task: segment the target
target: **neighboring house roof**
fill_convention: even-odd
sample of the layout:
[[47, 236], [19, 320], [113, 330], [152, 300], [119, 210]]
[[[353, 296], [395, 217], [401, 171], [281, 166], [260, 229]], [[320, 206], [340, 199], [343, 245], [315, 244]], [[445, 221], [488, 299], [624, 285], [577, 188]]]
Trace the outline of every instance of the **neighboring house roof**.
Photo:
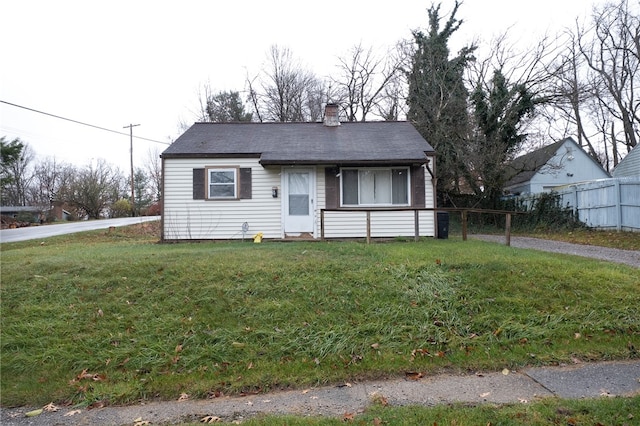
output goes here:
[[426, 163], [428, 154], [434, 154], [434, 150], [409, 122], [346, 122], [336, 126], [327, 126], [322, 123], [195, 123], [166, 150], [162, 154], [163, 158], [208, 157], [259, 157], [261, 165], [326, 164], [377, 164], [384, 163], [403, 164]]
[[[530, 181], [540, 170], [544, 166], [554, 157], [559, 149], [567, 142], [574, 144], [580, 151], [584, 152], [574, 140], [569, 137], [521, 156], [511, 161], [507, 167], [507, 174], [508, 180], [504, 187], [510, 187]], [[589, 155], [585, 153], [594, 163], [601, 167], [599, 163]]]
[[32, 213], [37, 213], [42, 211], [44, 210], [40, 207], [34, 206], [0, 206], [0, 213], [5, 214], [25, 212]]
[[612, 175], [615, 177], [640, 176], [640, 149], [637, 145], [628, 153], [614, 169]]

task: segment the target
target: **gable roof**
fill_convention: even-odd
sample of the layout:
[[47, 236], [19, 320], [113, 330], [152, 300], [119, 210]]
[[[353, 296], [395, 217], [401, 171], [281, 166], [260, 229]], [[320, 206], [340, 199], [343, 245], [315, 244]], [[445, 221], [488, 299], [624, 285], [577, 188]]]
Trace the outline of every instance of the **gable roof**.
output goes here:
[[615, 177], [640, 176], [640, 149], [637, 144], [618, 164], [613, 171], [612, 175]]
[[506, 169], [509, 177], [506, 186], [511, 186], [526, 182], [532, 179], [535, 174], [554, 156], [559, 148], [564, 144], [565, 140], [562, 140], [541, 148], [516, 158], [510, 162]]
[[168, 148], [162, 154], [162, 158], [213, 157], [223, 158], [240, 157], [259, 157], [261, 165], [326, 164], [406, 164], [425, 163], [428, 155], [434, 155], [434, 150], [409, 122], [345, 122], [338, 126], [329, 127], [321, 123], [195, 123]]
[[601, 168], [602, 166], [582, 149], [571, 137], [569, 137], [531, 152], [516, 158], [506, 167], [508, 180], [504, 187], [509, 187], [530, 181], [534, 176], [544, 166], [554, 157], [559, 149], [567, 142], [572, 144], [581, 152]]

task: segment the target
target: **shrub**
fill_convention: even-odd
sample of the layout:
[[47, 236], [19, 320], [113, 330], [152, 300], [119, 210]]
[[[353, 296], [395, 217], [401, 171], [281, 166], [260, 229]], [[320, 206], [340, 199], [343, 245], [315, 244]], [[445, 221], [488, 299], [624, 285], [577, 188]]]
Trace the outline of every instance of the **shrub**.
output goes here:
[[131, 204], [128, 200], [124, 199], [120, 199], [114, 203], [111, 207], [111, 212], [110, 216], [114, 218], [124, 217], [131, 216], [132, 208]]

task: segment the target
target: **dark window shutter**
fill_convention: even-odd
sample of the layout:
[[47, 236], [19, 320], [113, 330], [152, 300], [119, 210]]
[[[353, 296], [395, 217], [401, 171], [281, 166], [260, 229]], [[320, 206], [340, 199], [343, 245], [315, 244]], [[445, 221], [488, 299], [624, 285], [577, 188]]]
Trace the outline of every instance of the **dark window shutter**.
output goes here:
[[425, 179], [424, 172], [422, 166], [415, 166], [411, 168], [411, 180], [412, 202], [412, 207], [425, 207]]
[[252, 168], [240, 168], [239, 173], [239, 199], [252, 199]]
[[198, 200], [205, 199], [205, 169], [193, 169], [193, 198]]
[[325, 194], [326, 198], [325, 203], [326, 208], [331, 209], [338, 208], [340, 203], [339, 201], [340, 195], [339, 187], [340, 181], [339, 177], [336, 175], [339, 173], [339, 169], [335, 167], [326, 167], [325, 170]]

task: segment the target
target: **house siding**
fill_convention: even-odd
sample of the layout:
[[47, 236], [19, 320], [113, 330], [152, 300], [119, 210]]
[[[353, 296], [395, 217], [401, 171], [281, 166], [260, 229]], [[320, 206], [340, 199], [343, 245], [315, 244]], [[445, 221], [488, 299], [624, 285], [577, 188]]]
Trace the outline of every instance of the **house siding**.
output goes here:
[[[283, 229], [282, 193], [282, 166], [262, 167], [257, 159], [164, 159], [163, 240], [222, 240], [243, 238], [242, 225], [246, 222], [250, 227], [244, 238], [250, 238], [260, 231], [265, 239], [277, 239], [285, 237]], [[218, 201], [194, 199], [193, 181], [195, 169], [201, 169], [207, 166], [231, 166], [252, 169], [252, 199]], [[414, 211], [373, 211], [371, 215], [371, 237], [414, 236]], [[325, 212], [325, 238], [355, 238], [366, 237], [366, 214], [358, 212]], [[327, 190], [324, 165], [315, 168], [314, 219], [314, 238], [320, 238], [320, 210], [326, 208]], [[419, 216], [420, 236], [435, 236], [434, 211], [420, 211]], [[425, 186], [425, 207], [433, 209], [435, 196], [431, 176], [424, 168], [417, 168], [424, 174]], [[278, 198], [272, 198], [272, 187], [279, 187]]]
[[[391, 238], [401, 236], [414, 236], [414, 211], [372, 211], [371, 216], [371, 237], [378, 238]], [[325, 213], [324, 227], [325, 231], [325, 238], [364, 238], [367, 234], [365, 212], [352, 212], [330, 211]], [[419, 211], [419, 236], [431, 237], [435, 236], [434, 211]], [[425, 207], [434, 208], [434, 196], [431, 176], [424, 168], [420, 168], [424, 174], [425, 186]], [[324, 168], [317, 173], [318, 191], [318, 199], [322, 201], [318, 208], [325, 208], [325, 177]], [[320, 221], [318, 210], [317, 225], [317, 236], [320, 232]]]
[[[555, 155], [534, 175], [528, 183], [528, 188], [524, 185], [521, 186], [529, 190], [522, 191], [522, 193], [537, 193], [548, 192], [555, 186], [574, 184], [585, 181], [608, 178], [609, 176], [604, 169], [594, 161], [581, 149], [573, 141], [566, 141], [557, 151]], [[573, 155], [573, 159], [569, 160], [569, 154]]]
[[[281, 199], [271, 197], [272, 186], [280, 187], [280, 168], [263, 168], [256, 159], [165, 159], [164, 167], [163, 240], [184, 240], [239, 239], [243, 238], [242, 225], [247, 222], [250, 228], [244, 237], [250, 237], [259, 232], [263, 233], [264, 238], [282, 238], [281, 213]], [[231, 166], [252, 169], [252, 198], [239, 200], [199, 200], [193, 198], [193, 170], [203, 168], [207, 166]]]
[[636, 146], [623, 158], [621, 162], [617, 165], [612, 174], [613, 177], [640, 177], [640, 148]]

